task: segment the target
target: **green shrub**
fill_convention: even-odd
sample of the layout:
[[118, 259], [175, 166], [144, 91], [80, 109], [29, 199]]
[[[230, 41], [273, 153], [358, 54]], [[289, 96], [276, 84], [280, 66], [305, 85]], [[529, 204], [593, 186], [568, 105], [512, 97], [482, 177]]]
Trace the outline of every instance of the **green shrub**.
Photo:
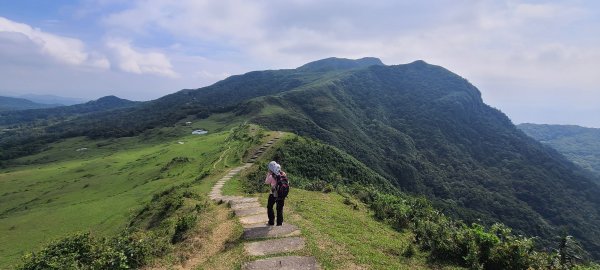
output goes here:
[[40, 251], [25, 255], [23, 259], [23, 263], [18, 269], [26, 270], [43, 269], [126, 269], [128, 268], [126, 255], [109, 244], [108, 240], [102, 238], [98, 239], [87, 233], [73, 235], [52, 243]]
[[100, 238], [92, 236], [90, 233], [79, 233], [54, 242], [50, 244], [38, 252], [33, 252], [28, 254], [23, 257], [23, 264], [17, 268], [21, 270], [56, 269], [123, 269], [138, 268], [147, 264], [152, 258], [166, 254], [169, 249], [168, 242], [153, 233], [149, 233], [137, 231], [135, 232], [126, 232], [119, 236], [112, 238]]
[[171, 242], [174, 244], [183, 241], [185, 238], [185, 233], [196, 226], [197, 216], [194, 214], [189, 214], [179, 218], [176, 224], [175, 231], [172, 237], [172, 238]]
[[153, 258], [165, 255], [170, 249], [167, 241], [155, 233], [139, 231], [125, 233], [111, 240], [111, 244], [125, 255], [127, 259], [127, 265], [132, 268], [137, 268], [145, 265], [150, 262]]

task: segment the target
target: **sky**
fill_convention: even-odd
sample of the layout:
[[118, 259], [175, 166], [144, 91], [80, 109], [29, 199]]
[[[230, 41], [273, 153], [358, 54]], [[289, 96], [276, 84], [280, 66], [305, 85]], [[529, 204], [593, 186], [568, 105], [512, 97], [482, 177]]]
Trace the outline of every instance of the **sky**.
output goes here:
[[387, 65], [403, 64], [418, 60], [442, 66], [467, 79], [479, 89], [485, 102], [507, 114], [516, 123], [576, 124], [591, 127], [600, 127], [600, 1], [573, 1], [403, 0], [360, 1], [294, 0], [287, 1], [247, 0], [142, 0], [95, 0], [65, 1], [0, 0], [0, 95], [43, 94], [89, 99], [112, 95], [134, 100], [150, 100], [184, 89], [194, 89], [209, 85], [229, 76], [256, 70], [294, 68], [308, 62], [328, 57], [359, 58], [369, 56], [380, 58]]

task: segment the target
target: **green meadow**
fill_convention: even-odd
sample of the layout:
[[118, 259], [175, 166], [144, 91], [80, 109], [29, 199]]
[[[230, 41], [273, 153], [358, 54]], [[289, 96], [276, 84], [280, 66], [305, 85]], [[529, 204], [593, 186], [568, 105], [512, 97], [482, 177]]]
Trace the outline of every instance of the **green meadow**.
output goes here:
[[[7, 168], [0, 170], [0, 268], [17, 263], [24, 253], [36, 250], [44, 244], [79, 231], [109, 236], [117, 233], [126, 227], [133, 214], [157, 192], [182, 183], [193, 181], [200, 176], [218, 172], [233, 163], [238, 163], [241, 154], [240, 147], [230, 139], [232, 125], [221, 124], [219, 119], [208, 119], [189, 126], [182, 125], [154, 130], [135, 137], [103, 140], [92, 140], [81, 137], [68, 139], [54, 144], [41, 153], [16, 160]], [[191, 135], [191, 131], [198, 128], [209, 130], [208, 135]]]

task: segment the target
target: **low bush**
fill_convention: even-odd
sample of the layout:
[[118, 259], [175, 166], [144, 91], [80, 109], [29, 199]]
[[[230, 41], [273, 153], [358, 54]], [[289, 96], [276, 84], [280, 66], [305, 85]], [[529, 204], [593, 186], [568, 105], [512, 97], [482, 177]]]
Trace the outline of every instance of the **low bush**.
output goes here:
[[185, 238], [185, 233], [196, 226], [197, 216], [194, 214], [189, 214], [179, 218], [176, 224], [175, 231], [171, 240], [171, 243], [175, 244], [176, 243], [183, 241]]

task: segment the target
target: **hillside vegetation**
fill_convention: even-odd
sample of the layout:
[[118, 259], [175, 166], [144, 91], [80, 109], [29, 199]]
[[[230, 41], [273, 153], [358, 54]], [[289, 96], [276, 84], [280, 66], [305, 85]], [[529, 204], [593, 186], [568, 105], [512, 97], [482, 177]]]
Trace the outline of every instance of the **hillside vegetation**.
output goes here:
[[[474, 269], [570, 269], [579, 264], [584, 253], [578, 243], [568, 236], [557, 237], [556, 241], [542, 249], [535, 245], [536, 239], [514, 234], [511, 229], [500, 223], [488, 227], [475, 223], [469, 224], [450, 218], [436, 210], [427, 199], [388, 189], [385, 185], [377, 184], [382, 177], [355, 159], [334, 147], [296, 136], [288, 138], [273, 151], [269, 151], [254, 170], [250, 170], [240, 182], [244, 190], [251, 193], [265, 191], [263, 170], [269, 160], [275, 160], [281, 164], [291, 180], [293, 188], [285, 205], [291, 205], [292, 210], [301, 216], [300, 222], [310, 233], [305, 234], [314, 242], [314, 252], [326, 268], [337, 269], [352, 268], [347, 261], [362, 262], [367, 265], [353, 265], [376, 269], [417, 269], [425, 266], [418, 263], [427, 258], [427, 268], [438, 268], [440, 263]], [[383, 229], [369, 227], [369, 222], [363, 218], [366, 209], [371, 217], [391, 227]], [[340, 253], [345, 253], [348, 257], [338, 258]], [[357, 261], [351, 260], [357, 256], [363, 258]], [[388, 229], [394, 229], [398, 233], [390, 233]], [[386, 239], [376, 240], [384, 234]], [[299, 189], [308, 189], [316, 192], [309, 192]], [[340, 245], [348, 249], [338, 250]], [[326, 153], [319, 156], [313, 153]]]
[[55, 105], [35, 103], [35, 102], [25, 99], [21, 98], [17, 98], [0, 96], [0, 111], [22, 110], [31, 109], [47, 108], [52, 107], [61, 106], [59, 105]]
[[571, 125], [542, 125], [526, 123], [516, 126], [528, 135], [544, 144], [548, 145], [555, 149], [576, 164], [600, 176], [600, 129], [596, 128], [588, 128]]
[[523, 234], [541, 237], [542, 243], [547, 244], [564, 228], [577, 237], [596, 257], [600, 252], [600, 213], [600, 189], [594, 181], [561, 155], [533, 140], [517, 129], [505, 115], [483, 103], [478, 90], [464, 79], [440, 67], [418, 61], [410, 64], [395, 66], [372, 66], [306, 85], [299, 89], [274, 96], [255, 99], [240, 107], [239, 111], [247, 111], [246, 107], [262, 109], [252, 115], [254, 121], [270, 128], [288, 130], [317, 139], [341, 148], [380, 174], [402, 191], [425, 195], [447, 214], [472, 222], [480, 219], [487, 225], [500, 221]]
[[[42, 151], [54, 143], [65, 139], [84, 136], [88, 139], [99, 140], [141, 136], [147, 132], [170, 128], [186, 121], [198, 121], [219, 115], [222, 123], [255, 123], [273, 130], [290, 131], [335, 147], [363, 164], [347, 163], [347, 174], [327, 175], [327, 181], [319, 182], [298, 180], [301, 186], [328, 189], [327, 184], [341, 183], [368, 186], [392, 195], [403, 194], [426, 197], [434, 208], [453, 220], [464, 220], [465, 225], [477, 222], [487, 227], [499, 222], [511, 227], [515, 234], [540, 238], [536, 241], [541, 246], [551, 247], [562, 231], [574, 236], [596, 258], [600, 258], [600, 188], [589, 174], [552, 149], [532, 139], [516, 128], [504, 114], [484, 103], [478, 90], [466, 80], [444, 68], [419, 61], [404, 65], [386, 66], [374, 58], [355, 60], [331, 58], [310, 63], [297, 69], [259, 71], [231, 77], [210, 86], [194, 90], [183, 90], [156, 100], [122, 108], [69, 116], [51, 122], [37, 121], [17, 127], [0, 137], [0, 165], [9, 168], [21, 157]], [[311, 153], [326, 159], [338, 153], [328, 148]], [[363, 166], [369, 168], [369, 174], [359, 169]]]
[[[218, 125], [212, 119], [194, 124], [209, 130], [211, 134], [202, 136], [190, 135], [193, 126], [181, 126], [151, 131], [136, 137], [102, 140], [92, 140], [79, 137], [52, 144], [50, 148], [38, 154], [13, 160], [11, 166], [0, 171], [0, 260], [0, 268], [16, 263], [24, 253], [36, 250], [41, 245], [77, 232], [91, 232], [95, 237], [112, 236], [133, 228], [174, 230], [175, 224], [161, 226], [162, 222], [182, 206], [178, 204], [194, 199], [202, 205], [204, 199], [185, 191], [190, 184], [212, 174], [218, 174], [231, 164], [238, 164], [246, 148], [253, 142], [234, 137], [228, 126]], [[73, 241], [92, 241], [85, 235], [76, 237]]]

